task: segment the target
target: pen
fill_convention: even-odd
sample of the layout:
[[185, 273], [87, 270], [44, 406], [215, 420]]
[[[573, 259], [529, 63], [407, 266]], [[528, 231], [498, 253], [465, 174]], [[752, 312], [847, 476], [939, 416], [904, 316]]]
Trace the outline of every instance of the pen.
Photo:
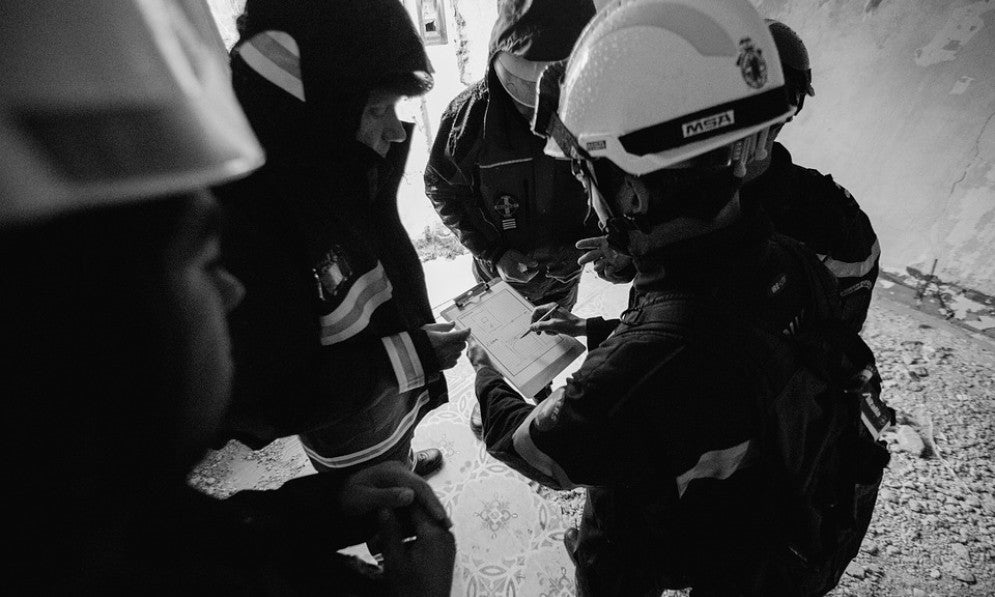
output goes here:
[[560, 308], [557, 306], [550, 310], [545, 314], [535, 321], [531, 323], [527, 329], [519, 337], [519, 339], [523, 338], [531, 332], [531, 325], [547, 320], [553, 313]]

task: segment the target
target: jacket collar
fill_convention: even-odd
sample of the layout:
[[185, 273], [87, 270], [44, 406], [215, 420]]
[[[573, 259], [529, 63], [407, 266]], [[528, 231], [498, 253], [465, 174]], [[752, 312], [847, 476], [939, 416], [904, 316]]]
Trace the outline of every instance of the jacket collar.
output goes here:
[[522, 146], [531, 148], [530, 153], [535, 153], [537, 147], [540, 152], [544, 144], [541, 138], [532, 133], [527, 122], [515, 108], [513, 101], [501, 85], [492, 67], [489, 67], [486, 81], [488, 93], [488, 99], [485, 111], [481, 145], [485, 159], [499, 161], [503, 159], [528, 157]]
[[637, 271], [634, 286], [637, 293], [679, 290], [699, 290], [712, 286], [717, 279], [736, 276], [736, 271], [742, 271], [744, 265], [756, 260], [765, 240], [770, 237], [773, 230], [770, 222], [760, 209], [745, 204], [740, 218], [730, 225], [719, 230], [663, 247], [645, 256], [634, 260]]

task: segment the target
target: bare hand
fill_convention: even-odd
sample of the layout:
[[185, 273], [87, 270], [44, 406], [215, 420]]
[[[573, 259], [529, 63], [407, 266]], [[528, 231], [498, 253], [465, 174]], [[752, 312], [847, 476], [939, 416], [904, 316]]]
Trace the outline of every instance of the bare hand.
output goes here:
[[418, 505], [440, 524], [448, 529], [452, 524], [443, 506], [430, 486], [420, 477], [399, 462], [390, 461], [380, 463], [364, 469], [348, 477], [340, 494], [341, 511], [348, 516], [364, 516], [385, 508], [392, 509]]
[[631, 267], [632, 261], [630, 257], [615, 250], [610, 247], [605, 236], [581, 239], [575, 244], [576, 248], [587, 251], [578, 260], [578, 264], [582, 265], [593, 262], [596, 274], [603, 279], [615, 284], [631, 282], [634, 271]]
[[521, 282], [527, 282], [534, 278], [538, 272], [539, 263], [535, 260], [514, 249], [509, 249], [502, 256], [496, 265], [499, 274], [503, 280]]
[[[533, 322], [528, 329], [536, 333], [563, 334], [574, 337], [586, 335], [586, 320], [578, 317], [562, 308], [556, 303], [548, 303], [535, 308], [531, 318]], [[543, 321], [537, 321], [552, 311], [556, 311]]]
[[476, 370], [486, 366], [493, 368], [493, 365], [488, 354], [479, 343], [471, 339], [468, 342], [467, 357], [473, 367]]
[[434, 351], [441, 370], [445, 370], [454, 367], [460, 355], [466, 346], [466, 342], [472, 331], [468, 328], [461, 330], [455, 330], [455, 324], [451, 322], [425, 324], [422, 328], [427, 334]]
[[[381, 510], [379, 518], [381, 539], [383, 543], [384, 569], [391, 595], [417, 597], [448, 597], [451, 591], [455, 554], [455, 539], [451, 532], [427, 515], [424, 509], [415, 504], [411, 507], [397, 512], [387, 509]], [[411, 540], [404, 531], [401, 518], [408, 513], [415, 537]]]

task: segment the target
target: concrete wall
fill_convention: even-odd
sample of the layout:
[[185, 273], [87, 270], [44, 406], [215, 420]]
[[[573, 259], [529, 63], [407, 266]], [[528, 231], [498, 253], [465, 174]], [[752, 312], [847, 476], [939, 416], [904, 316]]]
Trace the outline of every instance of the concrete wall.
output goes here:
[[763, 15], [778, 19], [793, 27], [807, 43], [812, 59], [815, 97], [808, 99], [801, 115], [785, 129], [782, 138], [800, 163], [830, 173], [851, 191], [869, 215], [881, 239], [883, 266], [896, 269], [912, 266], [927, 272], [937, 258], [937, 277], [995, 295], [995, 42], [995, 0], [763, 0], [754, 2]]

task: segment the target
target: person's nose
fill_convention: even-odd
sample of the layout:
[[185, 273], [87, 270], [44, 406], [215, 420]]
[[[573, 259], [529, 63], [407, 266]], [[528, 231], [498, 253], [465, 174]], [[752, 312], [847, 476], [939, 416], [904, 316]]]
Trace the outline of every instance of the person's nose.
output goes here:
[[383, 139], [388, 142], [397, 143], [403, 142], [406, 138], [406, 132], [402, 123], [398, 118], [395, 110], [391, 109], [388, 117], [388, 121], [384, 128]]

